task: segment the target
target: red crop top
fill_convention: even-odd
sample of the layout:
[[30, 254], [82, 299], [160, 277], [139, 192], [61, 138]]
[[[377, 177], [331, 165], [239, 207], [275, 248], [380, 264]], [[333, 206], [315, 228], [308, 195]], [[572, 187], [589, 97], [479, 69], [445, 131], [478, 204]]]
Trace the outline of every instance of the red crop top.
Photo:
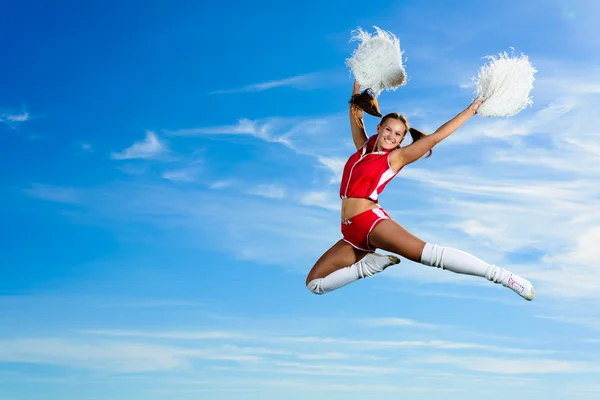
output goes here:
[[389, 153], [394, 149], [372, 152], [379, 134], [375, 134], [368, 139], [363, 146], [356, 151], [348, 160], [344, 167], [340, 188], [340, 198], [365, 198], [373, 201], [378, 202], [378, 197], [390, 180], [396, 176], [398, 172], [394, 172], [391, 167], [389, 161]]

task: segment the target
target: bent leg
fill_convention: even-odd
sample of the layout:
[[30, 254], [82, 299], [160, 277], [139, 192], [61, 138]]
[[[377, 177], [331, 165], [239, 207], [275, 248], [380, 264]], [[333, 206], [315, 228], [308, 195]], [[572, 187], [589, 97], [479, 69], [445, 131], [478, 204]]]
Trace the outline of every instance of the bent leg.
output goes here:
[[383, 220], [373, 230], [369, 238], [370, 243], [375, 247], [398, 254], [411, 260], [425, 265], [447, 270], [456, 273], [482, 277], [511, 289], [521, 296], [528, 300], [532, 300], [535, 296], [535, 291], [531, 283], [507, 270], [485, 262], [474, 256], [463, 251], [448, 247], [440, 246], [424, 242], [410, 233], [396, 222], [392, 220]]
[[309, 290], [316, 294], [323, 294], [337, 289], [360, 279], [371, 276], [382, 271], [390, 265], [400, 262], [398, 258], [371, 253], [357, 249], [343, 240], [340, 240], [319, 258], [309, 273], [306, 279], [306, 285]]

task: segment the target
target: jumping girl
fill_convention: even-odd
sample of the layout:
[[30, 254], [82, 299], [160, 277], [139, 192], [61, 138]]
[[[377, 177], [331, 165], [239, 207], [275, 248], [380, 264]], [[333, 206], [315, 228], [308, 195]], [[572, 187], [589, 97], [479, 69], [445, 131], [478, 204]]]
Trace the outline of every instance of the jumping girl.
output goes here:
[[[432, 151], [433, 147], [448, 137], [476, 114], [482, 101], [476, 98], [466, 109], [440, 127], [432, 134], [427, 135], [411, 127], [403, 115], [396, 113], [385, 114], [377, 126], [377, 134], [368, 138], [362, 122], [363, 111], [354, 105], [350, 106], [350, 119], [352, 135], [357, 151], [351, 155], [344, 168], [340, 188], [341, 206], [341, 232], [343, 237], [320, 257], [307, 276], [306, 283], [308, 289], [315, 294], [324, 294], [363, 278], [370, 277], [399, 262], [399, 257], [378, 254], [374, 250], [381, 249], [427, 266], [437, 267], [456, 273], [482, 277], [511, 289], [527, 300], [535, 298], [535, 290], [529, 281], [505, 269], [487, 263], [463, 251], [428, 243], [414, 236], [391, 218], [389, 214], [378, 205], [378, 197], [386, 186], [400, 171], [403, 167], [414, 162]], [[399, 147], [408, 132], [414, 142], [404, 147]], [[360, 95], [360, 85], [354, 81], [353, 97]]]

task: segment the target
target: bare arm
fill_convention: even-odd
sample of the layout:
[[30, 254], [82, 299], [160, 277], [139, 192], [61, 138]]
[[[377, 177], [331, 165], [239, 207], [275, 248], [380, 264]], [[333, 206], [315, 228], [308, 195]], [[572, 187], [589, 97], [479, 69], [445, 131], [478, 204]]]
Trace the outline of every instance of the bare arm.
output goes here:
[[434, 133], [416, 141], [408, 146], [396, 150], [390, 155], [393, 166], [398, 169], [419, 159], [432, 149], [436, 145], [449, 136], [475, 115], [482, 102], [480, 99], [475, 99], [466, 109], [438, 128]]
[[[364, 111], [360, 109], [351, 105], [350, 108], [350, 120], [352, 136], [355, 145], [357, 149], [361, 148], [368, 139], [368, 136], [365, 130], [363, 120], [362, 122]], [[360, 94], [360, 86], [355, 79], [352, 95]], [[357, 120], [357, 118], [360, 122], [360, 125]]]

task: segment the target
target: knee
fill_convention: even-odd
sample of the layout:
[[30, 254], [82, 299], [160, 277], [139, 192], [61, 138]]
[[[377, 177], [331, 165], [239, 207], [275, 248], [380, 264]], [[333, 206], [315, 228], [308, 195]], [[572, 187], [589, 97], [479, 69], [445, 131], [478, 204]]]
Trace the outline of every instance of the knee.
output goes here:
[[315, 279], [308, 281], [308, 279], [307, 278], [306, 286], [309, 291], [315, 294], [319, 295], [324, 294], [321, 283], [322, 279]]
[[423, 249], [421, 257], [421, 263], [425, 265], [439, 268], [442, 267], [443, 269], [443, 259], [444, 247], [429, 243], [426, 243]]

